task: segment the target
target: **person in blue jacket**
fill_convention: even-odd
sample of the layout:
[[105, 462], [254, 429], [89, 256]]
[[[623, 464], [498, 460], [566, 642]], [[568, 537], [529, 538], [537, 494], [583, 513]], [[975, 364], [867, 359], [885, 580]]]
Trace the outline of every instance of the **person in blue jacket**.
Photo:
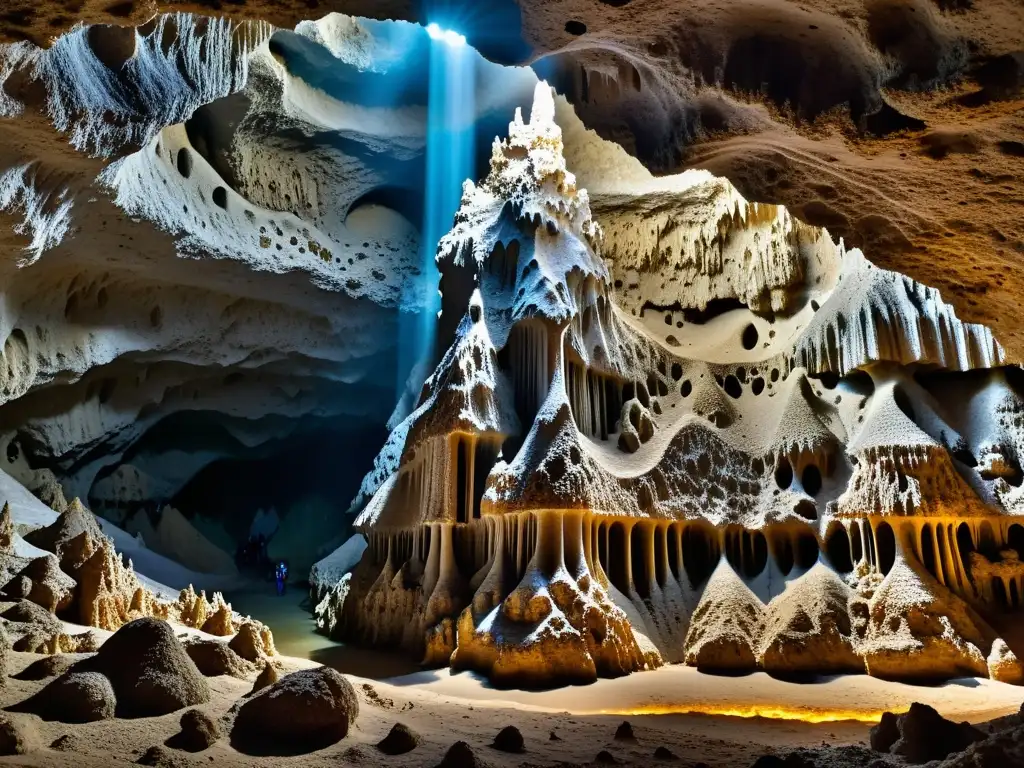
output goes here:
[[283, 561], [279, 561], [275, 569], [275, 573], [277, 592], [278, 595], [283, 595], [285, 591], [285, 587], [288, 571], [288, 565]]

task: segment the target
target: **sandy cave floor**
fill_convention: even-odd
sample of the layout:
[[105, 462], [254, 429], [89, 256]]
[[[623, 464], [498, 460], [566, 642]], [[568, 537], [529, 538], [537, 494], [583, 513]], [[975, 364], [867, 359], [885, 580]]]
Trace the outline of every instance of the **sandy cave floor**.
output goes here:
[[[913, 700], [929, 703], [950, 719], [981, 723], [1019, 710], [1023, 689], [985, 679], [966, 678], [931, 687], [886, 682], [864, 675], [822, 679], [812, 683], [786, 682], [761, 673], [735, 677], [710, 676], [689, 667], [673, 666], [585, 686], [538, 691], [497, 690], [476, 674], [434, 670], [409, 672], [408, 662], [390, 654], [340, 645], [316, 634], [299, 589], [280, 598], [258, 584], [249, 589], [231, 596], [236, 607], [267, 621], [276, 633], [282, 673], [325, 663], [348, 674], [360, 697], [360, 717], [347, 738], [327, 749], [283, 758], [245, 755], [232, 748], [227, 737], [198, 755], [174, 751], [175, 766], [333, 766], [354, 765], [434, 766], [456, 740], [465, 740], [489, 766], [522, 766], [590, 763], [601, 750], [607, 750], [624, 764], [651, 765], [655, 748], [666, 746], [686, 765], [702, 761], [711, 766], [747, 768], [762, 754], [828, 745], [867, 745], [869, 723], [883, 710], [905, 710]], [[179, 731], [180, 712], [156, 718], [120, 719], [80, 725], [35, 721], [44, 746], [63, 738], [63, 749], [44, 749], [25, 756], [0, 758], [0, 765], [39, 766], [101, 766], [134, 764], [148, 748], [164, 742]], [[213, 700], [200, 708], [218, 718], [251, 689], [252, 681], [220, 677], [210, 678]], [[420, 747], [401, 757], [385, 757], [374, 746], [397, 721], [404, 723], [423, 737]], [[497, 731], [510, 724], [523, 732], [527, 753], [511, 756], [489, 747]], [[48, 681], [20, 681], [10, 677], [0, 700], [6, 708], [32, 695]], [[40, 657], [12, 651], [8, 673], [13, 676]], [[627, 716], [638, 739], [634, 743], [614, 740], [615, 729]], [[826, 720], [811, 723], [794, 717]], [[406, 673], [381, 679], [390, 672]]]

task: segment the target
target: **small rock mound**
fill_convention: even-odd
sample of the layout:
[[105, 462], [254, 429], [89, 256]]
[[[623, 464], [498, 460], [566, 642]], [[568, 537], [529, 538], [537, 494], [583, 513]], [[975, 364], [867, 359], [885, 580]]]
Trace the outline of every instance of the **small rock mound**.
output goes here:
[[378, 743], [377, 747], [382, 753], [394, 756], [408, 753], [417, 747], [420, 742], [420, 737], [403, 723], [396, 723], [385, 738]]
[[70, 671], [57, 678], [32, 697], [18, 705], [17, 710], [33, 713], [47, 720], [69, 723], [84, 723], [113, 718], [115, 714], [117, 702], [115, 693], [108, 678], [96, 672], [82, 671]]
[[183, 643], [186, 653], [203, 675], [209, 677], [225, 675], [245, 679], [253, 670], [253, 665], [243, 659], [225, 643], [220, 641], [203, 639], [196, 639]]
[[70, 734], [64, 734], [54, 740], [50, 745], [50, 749], [63, 752], [80, 752], [85, 748], [80, 739]]
[[[915, 702], [905, 714], [894, 716], [890, 713], [885, 714], [879, 724], [871, 730], [871, 747], [877, 751], [900, 755], [908, 762], [917, 764], [944, 759], [951, 754], [965, 750], [972, 744], [985, 739], [985, 734], [967, 723], [955, 723], [944, 718], [930, 706]], [[899, 737], [893, 741], [893, 719]]]
[[79, 666], [100, 672], [109, 678], [117, 695], [118, 713], [125, 717], [157, 716], [210, 701], [210, 693], [208, 684], [175, 635], [169, 624], [163, 621], [146, 617], [127, 623], [105, 642], [95, 657], [82, 662]]
[[263, 689], [275, 683], [279, 680], [279, 675], [276, 668], [269, 660], [264, 663], [263, 669], [258, 676], [249, 695], [254, 694]]
[[525, 751], [524, 739], [520, 731], [514, 726], [506, 726], [497, 734], [492, 745], [496, 749], [504, 752], [515, 753], [520, 753]]
[[321, 667], [292, 673], [244, 700], [238, 708], [231, 734], [232, 745], [241, 751], [251, 754], [284, 755], [311, 752], [335, 743], [347, 735], [350, 726], [358, 716], [359, 702], [354, 688], [341, 674], [331, 668]]
[[35, 723], [26, 718], [15, 719], [6, 714], [0, 714], [0, 756], [19, 755], [24, 755], [37, 750], [42, 746], [42, 742], [39, 731]]
[[485, 768], [486, 764], [478, 758], [469, 745], [464, 741], [457, 741], [448, 750], [443, 758], [436, 768]]
[[675, 761], [679, 758], [670, 750], [664, 746], [660, 746], [655, 749], [654, 756], [655, 760], [668, 761]]
[[188, 760], [178, 756], [164, 746], [157, 745], [149, 748], [137, 762], [139, 765], [150, 766], [157, 768], [186, 768], [191, 764]]
[[612, 753], [606, 750], [602, 750], [596, 755], [594, 763], [611, 765], [618, 764], [619, 762]]
[[627, 721], [623, 721], [616, 730], [614, 738], [617, 740], [626, 740], [635, 741], [636, 739], [631, 724]]
[[221, 730], [219, 724], [206, 713], [197, 709], [190, 709], [183, 714], [180, 720], [180, 732], [166, 742], [167, 746], [190, 752], [200, 752], [213, 745], [221, 736]]

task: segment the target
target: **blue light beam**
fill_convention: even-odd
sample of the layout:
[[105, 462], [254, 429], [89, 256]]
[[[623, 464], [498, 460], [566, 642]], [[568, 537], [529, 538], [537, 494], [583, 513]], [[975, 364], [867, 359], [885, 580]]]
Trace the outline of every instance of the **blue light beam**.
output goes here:
[[425, 204], [421, 243], [421, 278], [411, 282], [410, 290], [418, 291], [422, 312], [402, 321], [399, 367], [399, 394], [404, 390], [409, 371], [421, 360], [428, 360], [427, 370], [432, 367], [437, 318], [442, 303], [437, 289], [439, 278], [435, 258], [438, 241], [450, 230], [461, 200], [463, 181], [471, 177], [474, 169], [475, 141], [475, 51], [467, 44], [464, 36], [433, 23], [426, 27], [431, 40], [429, 60], [429, 85], [426, 146]]

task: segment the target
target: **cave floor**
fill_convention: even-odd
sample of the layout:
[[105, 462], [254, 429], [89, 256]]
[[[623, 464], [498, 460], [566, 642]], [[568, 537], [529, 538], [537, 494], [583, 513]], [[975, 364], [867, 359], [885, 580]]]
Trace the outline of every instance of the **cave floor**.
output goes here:
[[[589, 766], [605, 750], [621, 764], [652, 765], [656, 749], [663, 746], [689, 766], [702, 762], [711, 768], [745, 768], [766, 753], [786, 754], [794, 750], [857, 745], [867, 758], [868, 720], [884, 709], [903, 710], [913, 701], [929, 702], [948, 718], [979, 723], [1017, 711], [1024, 694], [1021, 688], [971, 677], [930, 687], [887, 682], [863, 675], [821, 679], [812, 683], [785, 682], [760, 673], [738, 677], [710, 676], [679, 664], [585, 686], [536, 691], [496, 690], [475, 674], [433, 670], [409, 671], [413, 666], [396, 656], [335, 643], [317, 634], [300, 588], [277, 597], [272, 584], [254, 583], [230, 595], [236, 607], [271, 625], [280, 653], [276, 660], [283, 674], [323, 662], [349, 675], [360, 701], [360, 715], [348, 737], [328, 748], [286, 757], [242, 754], [226, 737], [197, 755], [173, 751], [173, 768], [212, 765], [239, 768], [246, 766], [437, 766], [454, 741], [467, 741], [482, 765], [498, 768], [506, 766]], [[162, 717], [112, 720], [76, 725], [30, 719], [43, 748], [22, 756], [0, 757], [0, 765], [92, 767], [136, 764], [148, 748], [164, 743], [179, 731], [180, 711]], [[223, 676], [209, 678], [213, 699], [199, 708], [218, 719], [251, 690], [253, 681]], [[387, 757], [374, 747], [398, 721], [420, 734], [420, 745], [408, 755]], [[0, 695], [4, 709], [34, 695], [47, 681], [26, 681], [10, 677]], [[521, 730], [527, 748], [524, 754], [506, 754], [490, 746], [497, 732], [509, 724]], [[11, 651], [8, 672], [15, 675], [39, 656]], [[616, 729], [625, 718], [632, 724], [635, 740], [615, 739]]]
[[306, 588], [297, 586], [289, 587], [283, 596], [276, 595], [274, 582], [249, 579], [243, 588], [227, 593], [225, 597], [239, 613], [251, 616], [268, 625], [272, 630], [278, 652], [283, 655], [312, 661], [334, 668], [343, 673], [373, 680], [379, 680], [412, 674], [421, 671], [417, 663], [402, 655], [342, 644], [317, 633]]

